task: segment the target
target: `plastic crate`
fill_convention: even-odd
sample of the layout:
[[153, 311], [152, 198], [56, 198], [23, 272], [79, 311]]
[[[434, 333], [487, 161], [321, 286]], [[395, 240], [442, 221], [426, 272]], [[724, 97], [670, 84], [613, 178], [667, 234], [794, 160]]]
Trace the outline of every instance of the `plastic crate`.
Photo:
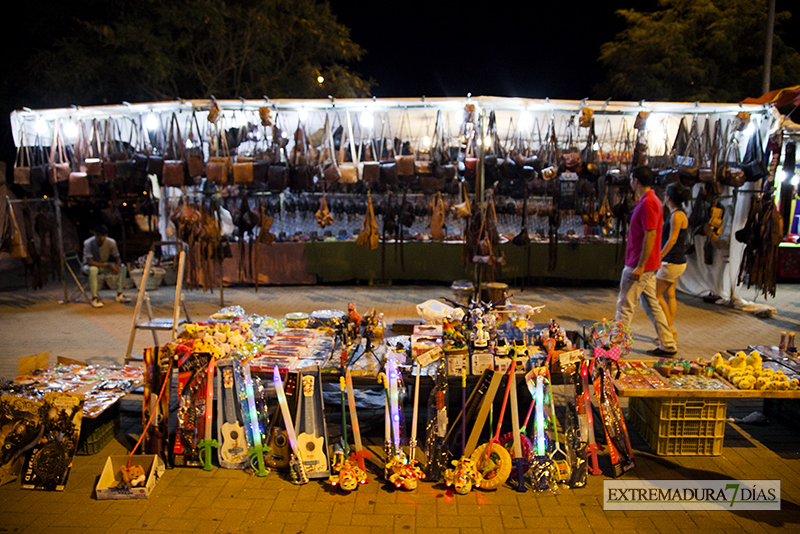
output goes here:
[[651, 412], [662, 420], [725, 420], [727, 404], [727, 399], [723, 398], [642, 398], [642, 402]]
[[116, 430], [116, 425], [114, 421], [109, 421], [94, 429], [89, 435], [84, 438], [80, 439], [76, 453], [78, 455], [93, 455], [97, 453], [101, 450], [114, 438]]
[[[721, 454], [726, 422], [725, 417], [727, 405], [725, 399], [657, 399], [631, 398], [628, 407], [628, 419], [657, 455], [685, 455], [716, 456]], [[661, 416], [683, 413], [692, 416], [714, 416], [706, 419], [666, 418]]]
[[115, 403], [100, 414], [95, 418], [90, 418], [84, 417], [82, 421], [80, 437], [76, 451], [76, 455], [94, 455], [104, 448], [115, 436], [119, 428], [120, 418], [119, 403]]

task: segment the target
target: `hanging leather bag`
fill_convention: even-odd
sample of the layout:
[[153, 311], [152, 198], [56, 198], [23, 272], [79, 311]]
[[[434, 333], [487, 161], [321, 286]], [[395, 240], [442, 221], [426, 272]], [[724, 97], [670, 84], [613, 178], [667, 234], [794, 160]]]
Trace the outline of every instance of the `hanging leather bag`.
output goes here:
[[69, 160], [67, 158], [63, 142], [63, 138], [59, 121], [56, 119], [54, 124], [49, 163], [50, 170], [49, 175], [51, 185], [52, 184], [69, 180], [69, 175], [71, 171]]
[[189, 119], [188, 140], [191, 146], [185, 150], [185, 155], [188, 175], [196, 184], [205, 174], [205, 160], [203, 148], [203, 138], [195, 110], [193, 110], [191, 118]]
[[743, 186], [746, 182], [746, 177], [740, 162], [738, 142], [735, 135], [731, 135], [727, 143], [723, 156], [723, 162], [719, 167], [718, 180], [721, 184], [736, 188]]
[[18, 185], [31, 185], [31, 158], [30, 149], [27, 145], [27, 139], [25, 127], [23, 122], [20, 129], [19, 146], [18, 145], [13, 171], [14, 183]]
[[769, 168], [764, 157], [762, 138], [760, 128], [756, 127], [755, 132], [750, 135], [746, 149], [742, 161], [742, 168], [747, 182], [753, 182], [769, 176]]
[[170, 121], [169, 137], [167, 143], [167, 159], [163, 162], [162, 181], [163, 185], [171, 187], [182, 187], [186, 185], [190, 185], [189, 180], [188, 171], [185, 164], [185, 148], [181, 134], [176, 113], [173, 112]]

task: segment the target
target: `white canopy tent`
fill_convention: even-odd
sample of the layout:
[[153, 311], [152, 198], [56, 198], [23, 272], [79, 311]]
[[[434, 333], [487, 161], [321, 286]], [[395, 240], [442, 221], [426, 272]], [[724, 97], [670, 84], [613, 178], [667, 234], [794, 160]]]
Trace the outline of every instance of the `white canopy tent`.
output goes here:
[[[444, 138], [458, 139], [464, 121], [466, 104], [474, 105], [476, 118], [494, 111], [498, 137], [536, 148], [552, 123], [560, 146], [566, 146], [570, 137], [574, 146], [581, 148], [586, 144], [589, 129], [579, 127], [577, 119], [584, 107], [593, 111], [598, 146], [604, 150], [615, 150], [640, 112], [650, 113], [646, 125], [648, 155], [659, 156], [668, 153], [681, 121], [715, 124], [718, 119], [725, 126], [737, 124], [739, 112], [749, 112], [752, 126], [736, 133], [742, 152], [747, 144], [747, 137], [759, 129], [764, 143], [780, 126], [780, 116], [774, 108], [762, 105], [703, 103], [581, 101], [469, 96], [465, 98], [325, 99], [321, 100], [224, 100], [204, 99], [40, 110], [22, 109], [11, 113], [11, 125], [16, 146], [48, 145], [57, 124], [62, 130], [66, 143], [74, 142], [80, 125], [89, 130], [88, 124], [115, 118], [114, 137], [140, 148], [158, 150], [152, 144], [158, 132], [167, 132], [173, 112], [184, 131], [188, 131], [193, 113], [198, 120], [204, 137], [203, 150], [209, 155], [208, 138], [215, 128], [260, 124], [259, 108], [269, 107], [272, 119], [288, 139], [290, 150], [294, 131], [301, 123], [309, 134], [321, 131], [327, 118], [334, 125], [353, 124], [355, 139], [399, 138], [424, 151], [440, 112]], [[724, 238], [728, 238], [728, 248], [716, 251], [713, 265], [705, 265], [702, 256], [702, 245], [698, 239], [698, 253], [693, 256], [678, 286], [681, 291], [696, 295], [712, 292], [733, 305], [740, 301], [736, 294], [736, 283], [743, 246], [730, 236], [746, 221], [754, 184], [749, 183], [737, 191], [724, 187], [722, 203], [726, 206]], [[256, 127], [249, 142], [255, 145], [271, 142], [272, 129]], [[221, 119], [215, 125], [205, 120], [214, 103], [221, 109]]]

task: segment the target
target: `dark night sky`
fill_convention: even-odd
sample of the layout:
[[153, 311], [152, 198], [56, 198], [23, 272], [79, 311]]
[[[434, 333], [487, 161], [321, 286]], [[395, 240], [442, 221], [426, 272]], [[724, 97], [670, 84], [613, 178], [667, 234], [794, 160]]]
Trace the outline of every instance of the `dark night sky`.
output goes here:
[[[379, 4], [346, 0], [330, 0], [333, 11], [339, 21], [351, 29], [351, 38], [368, 52], [353, 69], [365, 77], [377, 80], [372, 93], [379, 97], [460, 97], [470, 92], [474, 95], [581, 100], [585, 97], [604, 99], [615, 95], [593, 94], [593, 87], [602, 80], [603, 72], [597, 60], [601, 44], [609, 41], [624, 28], [623, 20], [614, 14], [617, 10], [633, 8], [644, 12], [658, 9], [658, 0], [621, 0], [564, 2], [559, 0], [524, 2], [493, 1], [477, 3], [418, 0]], [[800, 32], [786, 32], [783, 39], [800, 51]], [[792, 10], [796, 0], [777, 0], [777, 11]], [[797, 18], [785, 25], [786, 29], [798, 29]]]
[[353, 67], [355, 71], [378, 82], [372, 93], [378, 97], [463, 96], [469, 91], [474, 95], [541, 98], [580, 99], [591, 95], [593, 86], [601, 79], [601, 70], [597, 60], [601, 44], [612, 39], [624, 27], [621, 19], [614, 14], [617, 9], [633, 7], [642, 10], [655, 9], [656, 1], [614, 0], [603, 2], [501, 2], [463, 3], [411, 0], [381, 6], [348, 0], [331, 0], [332, 9], [338, 20], [351, 29], [351, 38], [369, 52], [362, 61]]

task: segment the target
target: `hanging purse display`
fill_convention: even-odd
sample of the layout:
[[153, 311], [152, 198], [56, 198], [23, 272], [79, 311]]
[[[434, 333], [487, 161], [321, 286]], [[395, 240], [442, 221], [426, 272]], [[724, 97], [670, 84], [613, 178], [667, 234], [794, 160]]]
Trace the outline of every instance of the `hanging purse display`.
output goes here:
[[291, 152], [292, 156], [291, 160], [292, 164], [290, 171], [289, 182], [290, 189], [295, 192], [312, 191], [314, 186], [314, 181], [315, 167], [310, 160], [313, 155], [309, 150], [310, 144], [308, 137], [298, 118], [298, 123], [294, 138], [295, 142]]
[[746, 181], [751, 182], [760, 180], [769, 176], [769, 168], [765, 160], [764, 156], [762, 138], [760, 128], [756, 126], [755, 132], [750, 135], [746, 149], [742, 161], [742, 169], [744, 172]]
[[710, 120], [706, 119], [705, 125], [700, 144], [700, 152], [698, 172], [698, 178], [700, 182], [712, 182], [716, 179], [714, 169], [718, 155], [719, 130], [721, 126], [719, 119], [715, 124], [713, 139], [710, 133]]
[[[434, 126], [434, 131], [431, 137], [431, 144], [429, 149], [430, 161], [425, 162], [417, 161], [415, 163], [419, 188], [425, 192], [435, 192], [442, 191], [448, 181], [448, 174], [451, 180], [455, 174], [455, 167], [450, 163], [445, 146], [444, 135], [444, 126], [442, 112], [438, 111]], [[447, 171], [447, 164], [449, 164], [452, 174]], [[420, 165], [424, 163], [428, 165]]]
[[[162, 185], [173, 187], [181, 187], [188, 185], [193, 185], [193, 180], [189, 183], [188, 172], [185, 165], [185, 148], [181, 134], [176, 113], [173, 112], [170, 121], [169, 135], [167, 142], [167, 159], [163, 161], [162, 181]], [[175, 149], [177, 144], [178, 150]]]
[[580, 151], [574, 144], [573, 127], [574, 129], [574, 117], [570, 117], [567, 127], [567, 147], [561, 155], [560, 160], [564, 168], [568, 171], [576, 173], [580, 172], [583, 164]]
[[[238, 133], [234, 141], [236, 145], [237, 154], [235, 159], [232, 163], [232, 174], [233, 182], [237, 184], [249, 184], [254, 182], [254, 159], [252, 154], [243, 153], [243, 147], [242, 145], [245, 133], [250, 125], [249, 119], [246, 126], [238, 128]], [[234, 123], [238, 122], [234, 115]], [[242, 110], [242, 114], [247, 114]]]
[[739, 146], [734, 132], [729, 138], [724, 151], [722, 164], [718, 167], [718, 180], [721, 184], [736, 188], [743, 186], [746, 182], [746, 177], [739, 160]]
[[220, 133], [220, 128], [218, 123], [214, 123], [215, 132], [214, 133], [213, 143], [215, 150], [215, 155], [208, 158], [206, 166], [206, 176], [208, 180], [221, 185], [227, 184], [233, 171], [232, 162], [228, 146], [228, 141], [224, 129]]
[[[362, 161], [362, 173], [363, 171], [362, 179], [369, 185], [376, 183], [380, 181], [380, 163], [376, 158], [376, 148], [375, 150], [373, 139], [370, 139], [368, 144], [366, 146], [366, 150], [364, 156], [365, 161]], [[363, 145], [363, 139], [362, 141], [362, 147]]]
[[287, 157], [285, 148], [287, 140], [283, 136], [281, 128], [279, 126], [281, 115], [277, 114], [272, 127], [272, 146], [270, 150], [270, 163], [267, 174], [267, 190], [274, 192], [282, 192], [288, 187], [289, 179], [289, 168], [286, 163]]
[[[205, 160], [203, 146], [203, 138], [196, 112], [194, 109], [189, 120], [188, 139], [190, 147], [185, 149], [185, 153], [188, 175], [196, 184], [205, 174]], [[197, 139], [193, 138], [196, 132]]]
[[[259, 148], [257, 143], [254, 157], [253, 166], [253, 183], [266, 183], [268, 176], [268, 170], [270, 165], [269, 154], [261, 148]], [[266, 133], [266, 127], [262, 126], [264, 129], [263, 135], [259, 137], [266, 143], [267, 136]]]
[[103, 180], [107, 182], [112, 182], [116, 180], [116, 163], [113, 154], [119, 151], [115, 146], [115, 135], [117, 128], [117, 122], [110, 118], [105, 120], [104, 129], [104, 137], [102, 145], [101, 155], [103, 162], [102, 166]]
[[337, 152], [334, 144], [330, 114], [326, 112], [324, 131], [325, 140], [321, 152], [319, 160], [322, 176], [327, 184], [332, 185], [339, 182], [341, 175], [337, 159]]
[[31, 158], [30, 149], [27, 143], [27, 138], [24, 123], [23, 121], [20, 128], [20, 139], [14, 164], [13, 175], [15, 184], [20, 185], [31, 185]]
[[[695, 117], [690, 133], [686, 134], [685, 119], [682, 118], [675, 144], [676, 150], [676, 160], [678, 168], [680, 182], [687, 187], [692, 187], [699, 182], [699, 141], [697, 129], [697, 121]], [[685, 147], [683, 151], [680, 150], [681, 146]]]
[[[150, 143], [147, 145], [149, 148], [147, 160], [147, 175], [155, 175], [158, 181], [159, 185], [162, 185], [164, 156], [162, 151], [164, 142], [164, 127], [159, 113], [158, 117], [159, 127]], [[150, 135], [148, 132], [148, 140]]]
[[45, 151], [42, 142], [41, 136], [37, 134], [36, 139], [36, 146], [32, 157], [29, 180], [30, 182], [30, 189], [37, 195], [41, 194], [43, 189], [48, 182], [48, 165], [46, 162]]
[[410, 182], [414, 180], [415, 176], [415, 166], [414, 168], [415, 157], [409, 142], [403, 142], [403, 136], [404, 126], [408, 125], [408, 136], [410, 139], [410, 122], [407, 111], [402, 112], [400, 128], [398, 134], [398, 138], [400, 143], [400, 147], [395, 146], [395, 160], [398, 179], [405, 182]]
[[88, 174], [85, 172], [84, 157], [89, 148], [83, 126], [82, 122], [79, 122], [78, 138], [73, 148], [73, 169], [69, 176], [68, 183], [68, 196], [87, 196], [91, 194], [91, 189]]
[[103, 173], [102, 166], [102, 150], [100, 140], [100, 133], [98, 128], [98, 124], [96, 118], [92, 122], [91, 136], [87, 139], [86, 145], [88, 150], [84, 160], [85, 170], [88, 175], [92, 177], [101, 177]]
[[[387, 113], [385, 120], [382, 121], [382, 129], [380, 137], [380, 151], [376, 156], [379, 160], [380, 170], [380, 182], [386, 188], [393, 189], [399, 184], [399, 178], [397, 172], [394, 149], [394, 144], [390, 140], [392, 137], [390, 124]], [[389, 131], [386, 131], [387, 127]]]
[[251, 156], [237, 156], [236, 160], [233, 164], [233, 181], [237, 184], [246, 184], [254, 182], [254, 162]]
[[[339, 170], [341, 175], [339, 179], [339, 183], [348, 184], [352, 184], [357, 183], [360, 179], [360, 164], [358, 154], [355, 149], [355, 143], [351, 118], [349, 111], [345, 111], [346, 123], [346, 131], [343, 135], [340, 147], [339, 156]], [[345, 148], [346, 144], [350, 153], [351, 161], [345, 161]], [[347, 138], [345, 144], [345, 135]]]
[[69, 175], [71, 171], [71, 167], [65, 151], [61, 129], [58, 119], [54, 120], [53, 135], [53, 139], [51, 143], [51, 148], [49, 160], [49, 179], [51, 184], [55, 184], [61, 182], [69, 180]]

